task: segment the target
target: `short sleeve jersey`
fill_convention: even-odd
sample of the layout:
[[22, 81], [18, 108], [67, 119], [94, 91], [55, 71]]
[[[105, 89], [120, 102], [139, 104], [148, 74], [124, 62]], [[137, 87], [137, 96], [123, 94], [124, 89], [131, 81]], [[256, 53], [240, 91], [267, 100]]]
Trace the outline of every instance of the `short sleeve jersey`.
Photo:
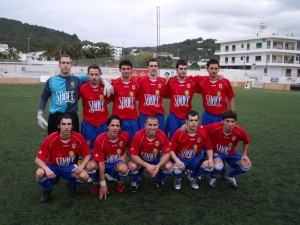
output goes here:
[[67, 166], [75, 164], [75, 159], [78, 153], [79, 153], [84, 157], [92, 153], [91, 152], [83, 136], [79, 133], [73, 131], [69, 140], [65, 141], [60, 138], [59, 132], [54, 132], [45, 138], [38, 152], [36, 157], [47, 163], [60, 167]]
[[189, 159], [193, 158], [201, 153], [202, 148], [205, 146], [207, 150], [212, 150], [213, 148], [212, 144], [208, 135], [203, 127], [198, 126], [196, 133], [192, 134], [185, 132], [184, 133], [179, 129], [175, 132], [171, 140], [170, 145], [170, 151], [174, 151], [175, 154], [179, 157], [185, 159]]
[[108, 138], [107, 132], [100, 134], [96, 139], [94, 145], [94, 160], [99, 162], [112, 163], [116, 163], [129, 147], [130, 143], [130, 137], [128, 133], [126, 132], [121, 131], [119, 134], [118, 138], [116, 140], [112, 140]]
[[152, 139], [147, 138], [146, 131], [145, 127], [139, 131], [137, 132], [133, 138], [129, 151], [130, 154], [139, 156], [142, 160], [150, 162], [160, 158], [162, 154], [169, 153], [170, 148], [168, 139], [166, 135], [163, 131], [159, 130], [157, 132], [154, 138]]
[[237, 153], [236, 147], [239, 142], [241, 141], [245, 144], [251, 143], [250, 142], [250, 138], [246, 131], [242, 128], [236, 125], [235, 125], [233, 130], [231, 134], [225, 134], [223, 131], [223, 123], [221, 122], [217, 122], [219, 123], [215, 123], [208, 125], [204, 126], [205, 129], [210, 137], [212, 143], [214, 147], [214, 152], [216, 152], [222, 154], [231, 155]]

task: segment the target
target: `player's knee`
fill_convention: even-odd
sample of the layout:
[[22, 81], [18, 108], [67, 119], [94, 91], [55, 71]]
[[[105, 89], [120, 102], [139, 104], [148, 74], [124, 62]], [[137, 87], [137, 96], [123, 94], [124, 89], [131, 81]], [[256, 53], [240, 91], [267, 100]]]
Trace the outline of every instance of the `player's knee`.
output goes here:
[[215, 164], [214, 165], [214, 169], [218, 171], [221, 171], [223, 169], [224, 165], [223, 164], [219, 164], [217, 163]]
[[87, 182], [89, 178], [89, 173], [88, 175], [87, 171], [83, 170], [79, 175], [79, 180], [83, 182]]
[[87, 171], [90, 171], [88, 172], [95, 170], [99, 169], [98, 168], [98, 164], [93, 160], [91, 160], [91, 162], [90, 160], [86, 166]]
[[138, 168], [137, 164], [131, 161], [128, 162], [128, 167], [131, 172], [139, 170], [138, 169]]
[[182, 170], [181, 170], [176, 166], [175, 165], [173, 171], [175, 175], [180, 175], [182, 172]]
[[44, 178], [45, 177], [46, 177], [45, 171], [43, 169], [39, 168], [38, 168], [36, 172], [36, 179], [40, 180]]
[[122, 162], [117, 165], [117, 169], [119, 173], [123, 174], [127, 173], [128, 169], [128, 168], [127, 164], [126, 164]]
[[241, 169], [241, 170], [245, 172], [249, 171], [251, 168], [251, 166], [243, 166], [239, 168]]

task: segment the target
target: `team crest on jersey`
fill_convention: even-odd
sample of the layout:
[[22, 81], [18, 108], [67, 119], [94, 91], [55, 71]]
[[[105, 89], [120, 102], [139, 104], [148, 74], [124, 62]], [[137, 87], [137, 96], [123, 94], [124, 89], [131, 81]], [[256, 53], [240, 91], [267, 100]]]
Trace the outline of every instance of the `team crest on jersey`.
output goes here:
[[236, 140], [236, 136], [233, 136], [232, 139], [234, 142]]
[[135, 90], [136, 89], [135, 85], [132, 85], [132, 90]]
[[197, 143], [200, 143], [201, 142], [201, 138], [197, 138]]
[[91, 141], [89, 140], [87, 140], [87, 144], [90, 145]]
[[222, 88], [222, 84], [219, 84], [219, 88]]
[[188, 82], [187, 87], [188, 88], [190, 88], [190, 84]]
[[76, 144], [74, 142], [72, 145], [73, 150], [74, 149], [76, 148]]
[[120, 141], [119, 144], [120, 147], [124, 146], [123, 145], [123, 141]]
[[159, 141], [156, 141], [155, 144], [156, 147], [160, 146], [159, 145]]
[[76, 83], [72, 82], [70, 83], [71, 87], [74, 87], [76, 85], [74, 84]]
[[161, 88], [162, 86], [162, 84], [158, 84], [158, 88]]

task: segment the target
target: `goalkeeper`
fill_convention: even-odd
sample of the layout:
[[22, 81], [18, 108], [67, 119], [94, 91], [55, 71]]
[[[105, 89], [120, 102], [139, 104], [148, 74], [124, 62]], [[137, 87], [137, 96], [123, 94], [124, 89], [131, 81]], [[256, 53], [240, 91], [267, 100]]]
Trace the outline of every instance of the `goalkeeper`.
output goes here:
[[[66, 112], [71, 114], [73, 119], [73, 130], [79, 133], [79, 119], [77, 114], [78, 108], [78, 99], [79, 87], [81, 83], [88, 81], [88, 77], [85, 75], [75, 76], [71, 74], [72, 62], [70, 56], [66, 55], [62, 55], [59, 60], [59, 64], [60, 74], [50, 78], [47, 81], [42, 92], [37, 117], [37, 122], [39, 126], [43, 129], [48, 129], [48, 134], [57, 131], [57, 122], [60, 115]], [[104, 89], [104, 95], [110, 96], [113, 92], [113, 89], [109, 82], [102, 80], [102, 82], [105, 86]], [[49, 97], [51, 97], [48, 122], [44, 119], [43, 114]]]

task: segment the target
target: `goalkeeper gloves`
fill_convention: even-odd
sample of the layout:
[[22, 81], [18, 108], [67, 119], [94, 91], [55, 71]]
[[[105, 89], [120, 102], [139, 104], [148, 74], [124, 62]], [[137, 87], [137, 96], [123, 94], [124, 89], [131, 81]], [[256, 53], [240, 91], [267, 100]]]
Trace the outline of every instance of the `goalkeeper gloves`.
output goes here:
[[43, 129], [47, 129], [46, 128], [48, 125], [47, 121], [45, 120], [43, 116], [43, 112], [42, 111], [38, 111], [37, 118], [37, 122], [39, 126]]
[[103, 94], [107, 96], [108, 97], [113, 94], [114, 94], [114, 91], [112, 85], [106, 80], [102, 79], [102, 83], [104, 86]]

